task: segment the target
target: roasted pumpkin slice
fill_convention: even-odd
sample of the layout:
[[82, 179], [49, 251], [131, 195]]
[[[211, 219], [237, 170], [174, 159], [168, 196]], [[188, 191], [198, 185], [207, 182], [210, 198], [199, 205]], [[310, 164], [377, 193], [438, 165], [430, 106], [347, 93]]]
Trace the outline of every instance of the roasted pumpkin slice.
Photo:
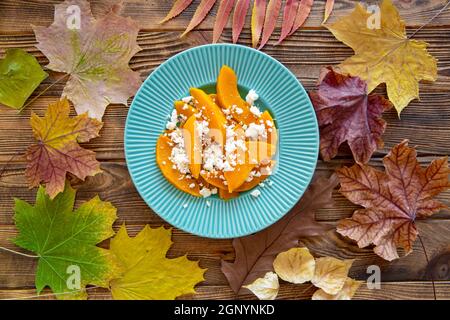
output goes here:
[[[172, 152], [171, 141], [167, 136], [161, 135], [157, 141], [156, 150], [156, 160], [159, 167], [162, 173], [167, 180], [173, 185], [180, 190], [195, 196], [201, 197], [199, 186], [198, 183], [195, 179], [191, 178], [187, 178], [187, 175], [182, 174], [177, 170], [173, 168], [173, 164], [170, 159], [171, 153]], [[195, 186], [192, 188], [190, 187]]]
[[180, 114], [185, 116], [188, 118], [195, 114], [197, 112], [196, 108], [191, 105], [179, 100], [180, 101], [175, 101], [174, 105], [176, 110], [177, 110], [177, 114]]
[[278, 138], [277, 131], [274, 121], [272, 117], [268, 111], [267, 110], [262, 113], [260, 120], [263, 120], [266, 128], [267, 130], [267, 143], [271, 144], [276, 147]]
[[276, 162], [272, 160], [269, 165], [262, 166], [256, 171], [262, 174], [261, 175], [252, 177], [252, 180], [248, 181], [247, 180], [239, 187], [234, 191], [238, 192], [241, 192], [251, 190], [262, 182], [268, 177], [270, 176], [269, 174], [261, 173], [262, 172], [261, 168], [266, 168], [268, 167], [273, 168]]
[[224, 184], [225, 180], [221, 179], [220, 176], [220, 175], [224, 175], [221, 172], [215, 175], [213, 173], [206, 171], [207, 172], [200, 173], [201, 177], [208, 183], [220, 189], [227, 190], [228, 190], [228, 188], [226, 184]]
[[192, 115], [186, 122], [183, 127], [183, 132], [185, 148], [188, 158], [190, 162], [189, 168], [192, 176], [197, 179], [200, 173], [202, 161], [202, 140], [201, 133], [198, 129], [199, 123], [195, 115]]
[[238, 197], [239, 196], [239, 192], [228, 192], [228, 190], [219, 189], [218, 191], [220, 199], [227, 200]]
[[242, 149], [238, 148], [237, 163], [233, 171], [227, 171], [223, 173], [226, 179], [229, 193], [238, 189], [245, 181], [248, 177], [251, 171], [261, 163], [265, 161], [270, 160], [275, 153], [275, 147], [265, 142], [259, 141], [247, 141], [246, 144], [246, 150], [242, 152]]
[[214, 138], [214, 140], [222, 144], [223, 146], [226, 136], [226, 131], [225, 126], [227, 122], [225, 117], [220, 108], [213, 100], [210, 96], [200, 89], [195, 88], [191, 88], [190, 91], [191, 96], [196, 100], [198, 105], [197, 110], [202, 112], [202, 113], [207, 119], [209, 123], [210, 132], [210, 136]]
[[217, 79], [216, 89], [217, 93], [217, 99], [222, 108], [230, 110], [232, 116], [238, 121], [248, 125], [253, 122], [257, 122], [258, 118], [254, 114], [250, 112], [250, 107], [248, 103], [244, 100], [241, 97], [238, 90], [238, 82], [237, 77], [233, 69], [228, 66], [224, 65], [221, 69], [219, 75]]

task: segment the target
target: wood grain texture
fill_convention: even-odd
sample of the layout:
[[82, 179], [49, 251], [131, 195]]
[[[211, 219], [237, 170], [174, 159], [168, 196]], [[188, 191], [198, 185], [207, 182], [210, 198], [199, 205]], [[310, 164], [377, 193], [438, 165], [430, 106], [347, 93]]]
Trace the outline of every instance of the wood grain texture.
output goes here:
[[[0, 30], [5, 33], [13, 34], [31, 31], [30, 24], [39, 25], [47, 25], [52, 22], [54, 5], [62, 1], [54, 0], [2, 0], [0, 15]], [[200, 0], [196, 0], [181, 15], [162, 25], [158, 24], [170, 10], [174, 0], [129, 0], [124, 2], [122, 13], [125, 16], [130, 16], [137, 20], [141, 29], [148, 30], [184, 30], [188, 24]], [[446, 0], [432, 0], [428, 1], [416, 0], [393, 0], [397, 7], [403, 19], [411, 26], [419, 26], [425, 23], [438, 11], [444, 6]], [[317, 28], [321, 26], [323, 18], [323, 13], [326, 0], [316, 0], [305, 26], [311, 28]], [[351, 12], [354, 6], [355, 0], [342, 0], [337, 2], [327, 23], [332, 23], [338, 18]], [[115, 0], [90, 0], [91, 5], [94, 15], [99, 16], [106, 13]], [[218, 6], [217, 2], [210, 14], [198, 28], [202, 30], [212, 30]], [[448, 11], [433, 21], [433, 25], [446, 25], [450, 18], [450, 13]], [[248, 11], [245, 28], [249, 28], [251, 10]], [[277, 22], [277, 27], [281, 27], [281, 13]], [[231, 27], [230, 20], [227, 28]], [[372, 4], [376, 1], [367, 1]]]
[[[421, 244], [417, 240], [412, 254], [390, 263], [376, 257], [371, 248], [359, 249], [354, 243], [332, 231], [322, 238], [302, 239], [301, 244], [308, 246], [315, 256], [331, 256], [357, 259], [349, 275], [361, 280], [367, 279], [367, 265], [380, 265], [382, 285], [381, 290], [371, 290], [363, 285], [357, 292], [355, 299], [433, 299], [430, 277], [436, 279], [437, 299], [450, 299], [450, 211], [444, 210], [426, 221], [418, 221], [417, 225], [431, 262], [427, 263]], [[388, 125], [384, 138], [386, 146], [374, 154], [370, 164], [382, 170], [382, 158], [392, 146], [407, 138], [417, 147], [420, 164], [427, 165], [437, 156], [450, 154], [450, 9], [414, 36], [419, 40], [428, 41], [430, 53], [438, 59], [438, 80], [433, 83], [420, 82], [420, 101], [413, 101], [403, 112], [400, 120], [394, 110], [385, 114]], [[102, 173], [83, 182], [72, 178], [71, 183], [78, 189], [77, 206], [97, 194], [104, 200], [110, 201], [117, 207], [119, 218], [114, 228], [125, 222], [134, 236], [146, 223], [152, 226], [168, 225], [151, 210], [140, 197], [133, 185], [126, 167], [123, 149], [123, 133], [128, 106], [112, 105], [107, 108], [101, 136], [84, 145], [88, 149], [95, 151], [103, 169]], [[23, 153], [33, 140], [28, 120], [32, 111], [42, 116], [47, 105], [60, 97], [64, 84], [56, 84], [21, 113], [0, 106], [0, 171], [8, 163], [0, 179], [0, 246], [18, 250], [9, 240], [17, 235], [13, 220], [13, 196], [34, 204], [36, 189], [28, 189], [23, 173], [25, 168]], [[142, 29], [137, 40], [142, 49], [131, 61], [131, 67], [140, 72], [143, 80], [158, 66], [173, 55], [186, 49], [211, 42], [215, 10], [195, 31], [180, 39], [180, 31], [185, 28], [199, 1], [195, 1], [184, 14], [163, 25], [157, 23], [169, 11], [172, 0], [126, 0], [122, 14], [135, 18]], [[339, 42], [320, 25], [323, 15], [324, 0], [317, 0], [305, 26], [278, 46], [273, 46], [280, 33], [279, 25], [264, 51], [280, 61], [290, 69], [308, 90], [313, 90], [322, 66], [337, 64], [353, 54], [351, 49]], [[190, 258], [199, 259], [202, 267], [208, 268], [205, 281], [197, 286], [198, 295], [182, 298], [197, 299], [255, 299], [253, 295], [247, 294], [236, 297], [227, 284], [226, 279], [220, 270], [220, 260], [233, 261], [234, 251], [230, 240], [207, 239], [195, 236], [173, 228], [174, 244], [167, 256], [176, 257], [187, 253]], [[23, 48], [35, 56], [43, 66], [49, 62], [35, 47], [36, 41], [29, 24], [50, 25], [53, 15], [53, 5], [61, 1], [45, 0], [1, 0], [0, 5], [0, 59], [7, 48]], [[34, 278], [36, 263], [33, 259], [0, 251], [0, 299], [15, 298], [27, 298], [34, 295]], [[396, 0], [397, 5], [410, 33], [427, 21], [443, 6], [446, 0]], [[350, 216], [357, 207], [348, 201], [336, 190], [333, 195], [335, 207], [319, 210], [315, 216], [322, 223], [336, 225], [338, 220]], [[330, 175], [336, 168], [353, 163], [348, 147], [343, 146], [336, 158], [329, 162], [318, 161], [317, 174]], [[279, 299], [310, 299], [314, 289], [308, 285], [298, 286], [282, 283]], [[355, 3], [351, 0], [338, 1], [329, 22], [349, 12]], [[104, 14], [115, 0], [90, 0], [95, 15]], [[109, 293], [102, 289], [89, 289], [92, 299], [110, 299]], [[61, 75], [50, 71], [50, 77], [36, 90], [35, 95], [45, 89]], [[249, 16], [240, 39], [240, 43], [250, 45]], [[228, 27], [223, 33], [221, 41], [231, 42], [231, 31]], [[450, 206], [450, 190], [437, 198]], [[55, 298], [48, 291], [41, 298]], [[385, 90], [382, 86], [376, 91], [385, 95]], [[108, 247], [107, 241], [101, 246]]]

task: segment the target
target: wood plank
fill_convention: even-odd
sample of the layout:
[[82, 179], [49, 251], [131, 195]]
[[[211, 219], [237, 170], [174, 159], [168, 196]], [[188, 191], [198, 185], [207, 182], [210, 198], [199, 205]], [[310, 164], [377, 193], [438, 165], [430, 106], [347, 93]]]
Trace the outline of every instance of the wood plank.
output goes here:
[[[434, 299], [432, 286], [430, 282], [416, 281], [414, 282], [388, 282], [382, 283], [381, 289], [369, 289], [363, 283], [356, 293], [353, 300], [408, 300], [419, 299], [432, 300]], [[196, 287], [197, 294], [181, 297], [185, 299], [201, 300], [206, 299], [226, 300], [240, 298], [238, 299], [253, 300], [257, 298], [251, 293], [236, 296], [228, 286], [210, 286], [200, 285]], [[277, 299], [284, 300], [309, 300], [316, 289], [308, 284], [297, 285], [282, 283], [280, 289]], [[54, 295], [48, 290], [44, 291], [38, 298], [34, 289], [24, 288], [22, 289], [4, 290], [0, 289], [0, 299], [54, 299]], [[450, 281], [436, 282], [436, 292], [437, 300], [447, 300], [450, 289]], [[94, 300], [102, 300], [111, 299], [110, 293], [105, 289], [89, 289], [89, 299]]]
[[[0, 30], [4, 33], [22, 33], [31, 31], [31, 24], [38, 25], [50, 25], [53, 20], [54, 5], [62, 1], [53, 0], [3, 0], [0, 4]], [[125, 1], [122, 15], [131, 17], [137, 21], [141, 29], [150, 30], [182, 30], [186, 28], [200, 0], [197, 1], [178, 17], [169, 22], [162, 25], [158, 23], [168, 12], [173, 4], [173, 0], [154, 0], [150, 2], [146, 0]], [[410, 1], [394, 0], [400, 14], [409, 26], [419, 26], [425, 23], [438, 11], [444, 6], [446, 0], [434, 0], [426, 1], [416, 0]], [[322, 24], [325, 0], [316, 0], [309, 18], [306, 22], [305, 27], [316, 28]], [[344, 0], [336, 2], [335, 7], [329, 21], [330, 23], [352, 11], [354, 7], [355, 0]], [[106, 13], [115, 0], [90, 0], [91, 6], [95, 16], [100, 17]], [[212, 29], [218, 6], [217, 2], [212, 11], [198, 29]], [[450, 11], [446, 10], [443, 14], [433, 21], [431, 25], [449, 25], [450, 17]], [[247, 15], [245, 28], [249, 30], [251, 9]], [[279, 14], [277, 27], [281, 27], [282, 14]], [[227, 27], [231, 27], [230, 20]]]
[[[110, 162], [102, 164], [103, 172], [93, 177], [88, 177], [85, 183], [74, 179], [72, 184], [78, 189], [77, 201], [78, 204], [88, 200], [98, 194], [103, 200], [112, 202], [118, 209], [119, 223], [125, 222], [135, 224], [156, 223], [160, 221], [141, 198], [131, 181], [128, 171], [124, 163]], [[13, 197], [18, 197], [31, 203], [35, 201], [36, 189], [29, 189], [24, 176], [25, 164], [14, 164], [8, 166], [0, 181], [0, 224], [7, 225], [13, 224], [12, 216], [13, 210]], [[357, 207], [343, 197], [336, 189], [334, 195], [335, 207], [328, 209], [319, 210], [316, 217], [319, 221], [333, 221], [350, 216]], [[317, 173], [326, 176], [331, 175], [334, 169], [344, 165], [351, 165], [351, 160], [336, 160], [329, 163], [318, 162]], [[450, 204], [450, 190], [441, 194], [436, 198], [447, 204]], [[439, 214], [432, 217], [441, 219], [450, 218], [450, 212], [444, 210]], [[381, 170], [381, 161], [377, 159], [370, 163]], [[427, 165], [432, 157], [419, 158], [423, 165]]]
[[[301, 243], [309, 248], [315, 257], [326, 256], [332, 256], [342, 259], [356, 259], [350, 272], [350, 276], [356, 279], [364, 280], [368, 278], [367, 267], [371, 265], [379, 266], [381, 271], [381, 281], [408, 281], [429, 279], [428, 275], [432, 274], [434, 280], [450, 280], [450, 272], [442, 270], [450, 261], [450, 220], [430, 220], [428, 221], [418, 221], [417, 225], [429, 257], [439, 262], [427, 264], [420, 242], [416, 241], [414, 245], [414, 250], [410, 255], [391, 262], [387, 262], [376, 256], [370, 248], [360, 249], [352, 242], [338, 235], [333, 231], [322, 237], [303, 239]], [[200, 266], [208, 269], [205, 276], [206, 280], [204, 285], [227, 285], [227, 281], [220, 269], [220, 260], [234, 261], [234, 251], [230, 240], [222, 239], [207, 239], [189, 234], [174, 228], [173, 233], [174, 244], [168, 254], [168, 258], [177, 257], [188, 253], [188, 258], [200, 260]], [[36, 266], [36, 260], [0, 250], [0, 289], [7, 289], [32, 287], [34, 283], [34, 274]], [[21, 251], [8, 240], [17, 236], [17, 231], [15, 227], [10, 225], [0, 225], [0, 246]], [[142, 225], [127, 223], [130, 235], [134, 235], [142, 229]], [[161, 226], [162, 221], [156, 221], [149, 224], [153, 227]], [[119, 228], [120, 224], [116, 222], [115, 229]], [[107, 248], [108, 244], [106, 242], [101, 245]]]
[[[450, 33], [443, 32], [438, 28], [424, 30], [417, 39], [427, 39], [430, 43], [430, 52], [438, 59], [439, 77], [435, 83], [421, 83], [421, 101], [413, 101], [403, 112], [400, 120], [394, 110], [387, 112], [385, 118], [389, 122], [385, 136], [386, 147], [380, 154], [385, 154], [388, 149], [406, 138], [410, 138], [412, 144], [417, 146], [420, 154], [431, 154], [446, 155], [450, 149], [450, 107], [448, 103], [450, 95]], [[268, 47], [267, 52], [289, 67], [308, 90], [314, 89], [316, 80], [320, 70], [323, 66], [337, 63], [352, 54], [351, 49], [338, 42], [332, 35], [323, 30], [305, 30], [285, 43], [281, 50]], [[28, 121], [31, 110], [42, 115], [47, 105], [61, 95], [63, 84], [57, 84], [19, 115], [13, 110], [2, 107], [2, 116], [0, 120], [0, 163], [5, 163], [17, 152], [24, 152], [32, 137]], [[201, 44], [206, 42], [202, 32], [195, 32], [184, 40], [179, 40], [174, 32], [170, 33], [147, 32], [140, 35], [138, 43], [145, 49], [132, 58], [131, 67], [141, 72], [143, 79], [157, 66], [174, 54], [187, 48]], [[123, 131], [127, 110], [125, 106], [112, 105], [108, 107], [104, 120], [105, 124], [100, 137], [88, 144], [89, 148], [97, 152], [97, 156], [99, 160], [123, 159]], [[0, 36], [0, 48], [15, 47], [19, 46], [26, 49], [38, 57], [42, 64], [46, 64], [46, 59], [33, 47], [35, 41], [33, 36]], [[39, 93], [55, 80], [57, 76], [53, 76], [37, 89], [35, 94]], [[16, 144], [10, 144], [10, 136], [16, 137]], [[339, 156], [349, 156], [348, 149]], [[245, 37], [249, 40], [250, 33], [244, 33]], [[312, 62], [311, 55], [315, 57]], [[414, 129], [414, 135], [410, 134]]]

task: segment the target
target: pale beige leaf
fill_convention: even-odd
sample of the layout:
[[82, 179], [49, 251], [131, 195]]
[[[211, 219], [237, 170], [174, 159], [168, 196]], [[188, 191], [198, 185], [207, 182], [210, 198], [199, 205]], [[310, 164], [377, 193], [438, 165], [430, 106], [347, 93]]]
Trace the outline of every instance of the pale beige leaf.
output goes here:
[[312, 300], [351, 300], [354, 295], [362, 283], [362, 281], [358, 281], [350, 278], [347, 278], [343, 287], [342, 290], [337, 293], [338, 294], [332, 295], [327, 293], [322, 289], [317, 290], [312, 296]]
[[280, 278], [286, 281], [296, 284], [300, 284], [309, 281], [311, 281], [314, 275], [315, 265], [315, 261], [313, 256], [309, 252], [308, 248], [293, 248], [287, 251], [279, 253], [274, 261], [273, 266], [275, 271]]
[[274, 300], [278, 294], [279, 288], [279, 283], [277, 274], [271, 272], [267, 272], [263, 278], [258, 278], [252, 283], [243, 287], [248, 289], [254, 293], [260, 300]]
[[354, 260], [350, 259], [342, 260], [331, 257], [324, 257], [316, 259], [315, 272], [311, 282], [317, 287], [324, 290], [327, 293], [332, 295], [336, 294], [341, 291], [344, 285], [347, 278], [348, 273]]

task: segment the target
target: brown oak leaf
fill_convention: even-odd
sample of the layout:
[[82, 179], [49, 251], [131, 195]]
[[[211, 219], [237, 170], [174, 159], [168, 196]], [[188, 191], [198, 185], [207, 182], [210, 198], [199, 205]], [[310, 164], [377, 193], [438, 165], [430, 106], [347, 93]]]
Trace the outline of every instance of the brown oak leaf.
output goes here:
[[72, 101], [78, 114], [88, 112], [90, 117], [101, 120], [107, 106], [112, 103], [127, 104], [127, 99], [135, 94], [141, 83], [139, 72], [132, 71], [129, 66], [130, 59], [141, 49], [136, 42], [139, 29], [137, 22], [129, 18], [122, 17], [118, 15], [122, 5], [114, 5], [108, 13], [96, 20], [91, 11], [89, 2], [85, 0], [67, 0], [55, 6], [55, 20], [49, 27], [32, 26], [38, 43], [36, 47], [43, 52], [49, 61], [47, 68], [70, 75], [62, 95]]
[[33, 113], [30, 120], [34, 136], [38, 142], [30, 146], [27, 151], [26, 156], [28, 164], [25, 173], [31, 188], [37, 186], [42, 182], [46, 184], [46, 190], [49, 196], [53, 198], [60, 192], [64, 191], [66, 173], [71, 173], [83, 180], [87, 176], [91, 176], [101, 171], [99, 162], [95, 159], [95, 153], [79, 146], [78, 142], [86, 142], [93, 138], [97, 137], [103, 123], [88, 117], [86, 113], [72, 118], [69, 117], [70, 106], [67, 99], [63, 99], [54, 104], [50, 104], [44, 117], [40, 117]]
[[397, 247], [402, 247], [408, 255], [412, 250], [412, 245], [418, 234], [414, 220], [426, 218], [447, 206], [432, 198], [450, 187], [448, 176], [450, 172], [448, 168], [448, 157], [436, 159], [426, 168], [422, 168], [416, 158], [416, 150], [408, 146], [408, 141], [406, 140], [393, 148], [383, 160], [385, 172], [379, 171], [370, 166], [357, 164], [351, 167], [343, 167], [337, 171], [341, 185], [341, 193], [354, 203], [362, 206], [366, 209], [356, 210], [351, 218], [341, 220], [337, 228], [337, 232], [356, 241], [360, 249], [374, 243], [374, 252], [381, 257], [389, 261], [399, 258]]
[[316, 222], [315, 217], [315, 210], [331, 206], [333, 202], [331, 197], [333, 189], [338, 185], [337, 175], [333, 175], [327, 179], [322, 177], [316, 178], [311, 184], [294, 208], [275, 224], [255, 234], [233, 240], [236, 257], [233, 263], [222, 261], [222, 271], [228, 280], [230, 286], [235, 293], [239, 293], [243, 285], [249, 284], [258, 278], [262, 277], [268, 272], [273, 270], [273, 262], [276, 256], [280, 253], [298, 245], [299, 238], [319, 235], [327, 232], [327, 227]]
[[323, 70], [322, 78], [317, 91], [309, 93], [318, 119], [320, 130], [320, 152], [323, 159], [327, 161], [336, 156], [339, 146], [346, 141], [351, 149], [354, 158], [357, 163], [368, 163], [374, 151], [384, 146], [381, 137], [386, 127], [386, 122], [381, 118], [381, 114], [392, 107], [391, 103], [381, 96], [374, 94], [368, 94], [367, 83], [360, 78], [339, 74], [330, 67]]

